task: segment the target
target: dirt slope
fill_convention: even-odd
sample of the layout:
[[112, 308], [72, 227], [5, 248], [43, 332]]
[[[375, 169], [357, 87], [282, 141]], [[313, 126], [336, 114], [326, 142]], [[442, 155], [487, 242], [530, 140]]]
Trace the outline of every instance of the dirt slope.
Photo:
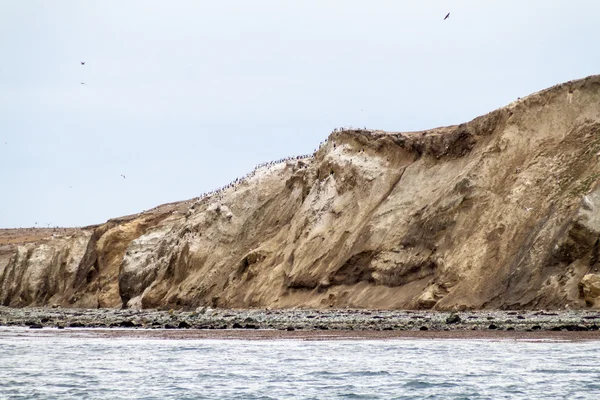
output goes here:
[[283, 160], [259, 167], [244, 178], [219, 191], [189, 201], [162, 206], [147, 212], [110, 221], [102, 225], [28, 243], [4, 245], [0, 249], [0, 304], [15, 306], [57, 304], [82, 307], [191, 308], [203, 305], [223, 307], [343, 307], [444, 309], [600, 307], [600, 275], [598, 271], [600, 222], [600, 75], [551, 87], [465, 124], [417, 132], [403, 133], [361, 130], [334, 131], [314, 155]]

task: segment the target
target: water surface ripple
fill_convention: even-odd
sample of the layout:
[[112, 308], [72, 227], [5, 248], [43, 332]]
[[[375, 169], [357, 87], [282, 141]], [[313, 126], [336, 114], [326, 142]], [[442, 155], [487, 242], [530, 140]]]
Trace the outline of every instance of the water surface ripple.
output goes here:
[[167, 398], [190, 399], [408, 399], [439, 398], [462, 399], [546, 399], [551, 398], [600, 399], [600, 342], [576, 342], [493, 340], [354, 340], [320, 341], [267, 340], [257, 341], [231, 340], [188, 340], [74, 337], [60, 334], [39, 336], [22, 331], [0, 330], [0, 398], [55, 399], [163, 399]]

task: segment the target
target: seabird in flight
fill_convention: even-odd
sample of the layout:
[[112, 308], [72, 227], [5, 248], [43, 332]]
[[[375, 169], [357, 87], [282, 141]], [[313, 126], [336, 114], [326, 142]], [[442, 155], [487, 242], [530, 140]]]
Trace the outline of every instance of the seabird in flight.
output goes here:
[[125, 175], [121, 174], [120, 176], [124, 178], [122, 179], [125, 179]]
[[79, 62], [82, 64], [80, 65], [85, 65], [85, 62], [83, 61]]
[[450, 15], [450, 13], [449, 13], [445, 16], [444, 20], [448, 19]]

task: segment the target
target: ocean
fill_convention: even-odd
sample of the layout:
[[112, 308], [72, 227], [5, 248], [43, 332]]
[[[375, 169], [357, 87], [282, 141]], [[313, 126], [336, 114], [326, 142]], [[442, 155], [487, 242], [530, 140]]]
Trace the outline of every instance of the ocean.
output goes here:
[[44, 335], [24, 328], [0, 328], [0, 399], [331, 399], [600, 399], [600, 341], [590, 341], [435, 339], [354, 340], [243, 340], [127, 338], [117, 336], [108, 338], [68, 334], [67, 330]]

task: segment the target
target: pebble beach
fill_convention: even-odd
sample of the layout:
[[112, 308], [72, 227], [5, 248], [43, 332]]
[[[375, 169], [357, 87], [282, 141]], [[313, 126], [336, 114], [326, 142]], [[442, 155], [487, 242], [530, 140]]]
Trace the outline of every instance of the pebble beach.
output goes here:
[[30, 329], [94, 331], [96, 335], [140, 336], [179, 338], [241, 338], [254, 339], [295, 338], [313, 339], [360, 338], [426, 337], [439, 338], [481, 338], [510, 337], [519, 338], [600, 339], [600, 313], [592, 311], [547, 311], [543, 310], [438, 312], [402, 310], [324, 310], [304, 309], [282, 310], [248, 309], [243, 310], [199, 308], [195, 311], [37, 308], [16, 308], [0, 307], [0, 326], [21, 327]]

